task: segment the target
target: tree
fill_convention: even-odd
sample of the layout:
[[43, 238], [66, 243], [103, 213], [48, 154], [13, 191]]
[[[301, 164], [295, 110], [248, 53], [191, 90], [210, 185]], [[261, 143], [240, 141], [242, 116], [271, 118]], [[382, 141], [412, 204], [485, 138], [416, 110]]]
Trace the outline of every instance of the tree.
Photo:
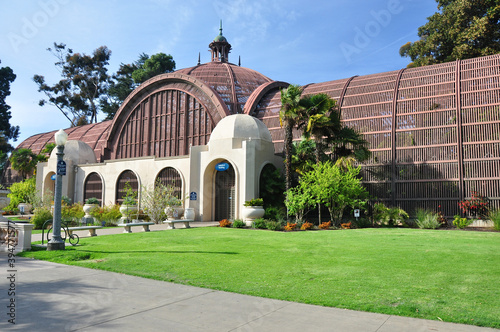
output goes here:
[[172, 56], [164, 53], [160, 53], [153, 55], [148, 59], [143, 62], [145, 63], [132, 73], [132, 77], [135, 83], [140, 84], [153, 77], [160, 74], [172, 72], [175, 70], [175, 62]]
[[302, 90], [300, 86], [291, 84], [287, 89], [281, 90], [281, 107], [279, 115], [280, 121], [280, 125], [284, 127], [285, 135], [284, 143], [285, 161], [285, 190], [288, 191], [292, 186], [292, 177], [291, 160], [292, 152], [293, 128], [297, 125], [302, 123], [304, 118], [304, 109], [300, 103]]
[[14, 151], [9, 159], [11, 163], [12, 168], [20, 173], [23, 179], [25, 179], [32, 175], [34, 170], [36, 166], [39, 161], [44, 161], [43, 155], [38, 155], [32, 152], [32, 150], [25, 148], [21, 148]]
[[[312, 165], [316, 164], [316, 159], [315, 154], [316, 148], [314, 140], [302, 138], [300, 141], [293, 142], [292, 147], [292, 168], [295, 173], [299, 176], [312, 169]], [[326, 155], [321, 155], [321, 161], [326, 161]]]
[[119, 70], [111, 77], [107, 95], [102, 97], [100, 102], [102, 112], [107, 114], [106, 119], [112, 119], [121, 105], [132, 91], [141, 83], [153, 76], [164, 73], [175, 71], [175, 63], [171, 55], [166, 55], [163, 53], [159, 53], [152, 56], [142, 53], [136, 61], [130, 64], [121, 64]]
[[54, 143], [47, 143], [44, 147], [40, 152], [40, 153], [37, 157], [39, 162], [46, 162], [50, 156], [53, 150], [56, 146], [56, 144]]
[[347, 206], [358, 207], [364, 204], [368, 194], [367, 190], [362, 186], [361, 181], [358, 177], [361, 168], [354, 168], [350, 167], [345, 171], [336, 166], [331, 161], [316, 163], [310, 172], [306, 172], [299, 180], [299, 187], [302, 187], [301, 191], [309, 196], [307, 201], [317, 204], [318, 203], [324, 204], [328, 208], [332, 222], [334, 222], [339, 226], [344, 210]]
[[166, 218], [164, 210], [165, 208], [172, 199], [177, 200], [175, 196], [175, 188], [170, 185], [164, 185], [159, 178], [157, 179], [154, 185], [146, 186], [142, 186], [141, 200], [141, 204], [144, 208], [145, 211], [153, 222], [159, 223]]
[[[331, 157], [336, 160], [340, 155], [344, 156], [348, 156], [355, 153], [355, 151], [363, 151], [363, 154], [359, 153], [357, 155], [360, 161], [367, 159], [371, 153], [367, 148], [368, 142], [356, 131], [352, 128], [344, 126], [341, 121], [341, 112], [334, 99], [330, 98], [327, 94], [321, 93], [303, 97], [300, 103], [304, 106], [307, 119], [307, 125], [304, 130], [303, 134], [306, 139], [313, 139], [315, 144], [315, 153], [316, 165], [325, 159], [325, 149], [329, 146], [333, 147]], [[321, 207], [318, 203], [318, 208], [319, 224], [321, 224]]]
[[340, 118], [332, 115], [336, 109], [336, 101], [329, 97], [327, 94], [322, 93], [304, 97], [301, 101], [306, 110], [307, 120], [307, 125], [304, 131], [304, 137], [307, 139], [313, 139], [315, 143], [315, 153], [316, 163], [320, 163], [321, 155], [325, 147], [324, 143], [324, 138], [329, 136], [333, 133], [338, 132], [341, 127]]
[[55, 55], [58, 60], [55, 64], [61, 73], [62, 79], [57, 83], [52, 86], [46, 84], [44, 76], [36, 75], [32, 78], [39, 87], [38, 91], [42, 92], [46, 95], [47, 99], [40, 100], [39, 105], [43, 106], [47, 103], [54, 105], [63, 113], [73, 126], [97, 122], [97, 115], [100, 109], [99, 103], [101, 96], [107, 93], [109, 78], [106, 67], [109, 63], [111, 52], [105, 45], [98, 48], [90, 55], [75, 53], [63, 43], [60, 44], [54, 43], [54, 48], [48, 48], [49, 51]]
[[11, 118], [10, 106], [6, 104], [6, 97], [10, 95], [10, 84], [17, 78], [13, 71], [10, 67], [0, 67], [0, 159], [5, 160], [7, 153], [13, 150], [13, 147], [7, 142], [11, 139], [16, 141], [19, 135], [19, 126], [12, 126], [9, 122]]
[[404, 57], [410, 57], [413, 62], [407, 67], [415, 67], [464, 59], [500, 53], [500, 7], [497, 0], [436, 0], [440, 11], [429, 17], [427, 23], [418, 29], [419, 40], [415, 42], [409, 42], [400, 48], [400, 55]]

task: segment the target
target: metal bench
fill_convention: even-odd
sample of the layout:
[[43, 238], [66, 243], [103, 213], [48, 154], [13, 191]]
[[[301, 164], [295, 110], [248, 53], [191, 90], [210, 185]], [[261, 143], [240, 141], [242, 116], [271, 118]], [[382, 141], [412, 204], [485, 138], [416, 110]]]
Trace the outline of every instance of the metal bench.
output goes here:
[[166, 220], [162, 222], [168, 225], [167, 229], [175, 229], [175, 223], [183, 223], [185, 227], [186, 228], [190, 228], [189, 222], [195, 221], [192, 219], [178, 219], [174, 220]]
[[121, 223], [117, 225], [124, 228], [124, 232], [122, 233], [132, 233], [131, 227], [139, 226], [143, 226], [144, 232], [149, 232], [149, 226], [156, 224], [153, 222], [140, 222], [136, 223], [132, 222], [133, 223]]

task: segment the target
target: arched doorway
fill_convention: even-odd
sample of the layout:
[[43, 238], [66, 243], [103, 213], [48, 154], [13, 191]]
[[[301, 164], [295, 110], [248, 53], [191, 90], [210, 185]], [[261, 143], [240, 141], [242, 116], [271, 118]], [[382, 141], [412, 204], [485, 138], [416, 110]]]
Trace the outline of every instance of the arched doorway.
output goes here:
[[225, 164], [228, 166], [222, 167], [216, 167], [215, 182], [214, 188], [215, 190], [215, 220], [229, 219], [234, 220], [235, 216], [235, 203], [236, 199], [235, 194], [235, 171], [231, 164], [226, 161], [218, 164], [218, 165]]
[[56, 175], [54, 172], [50, 172], [46, 175], [45, 180], [43, 186], [44, 186], [42, 195], [47, 195], [53, 198], [54, 197], [55, 189], [55, 181]]
[[123, 199], [126, 194], [125, 186], [127, 182], [128, 183], [130, 184], [131, 188], [134, 192], [138, 192], [138, 181], [137, 177], [134, 172], [130, 171], [131, 170], [127, 170], [123, 172], [122, 172], [119, 177], [117, 182], [116, 189], [116, 203], [121, 205], [123, 203]]
[[102, 205], [102, 190], [103, 186], [102, 184], [102, 180], [98, 173], [94, 172], [93, 172], [89, 174], [85, 180], [84, 187], [84, 202], [88, 199], [94, 197], [98, 199], [101, 205]]

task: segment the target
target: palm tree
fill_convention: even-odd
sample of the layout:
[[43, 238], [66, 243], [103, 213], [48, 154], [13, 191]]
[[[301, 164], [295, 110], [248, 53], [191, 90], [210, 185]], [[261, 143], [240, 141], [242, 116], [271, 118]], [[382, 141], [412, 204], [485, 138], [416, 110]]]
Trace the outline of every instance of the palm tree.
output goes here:
[[9, 159], [11, 163], [12, 168], [20, 173], [23, 179], [23, 180], [32, 175], [35, 168], [37, 164], [40, 160], [40, 157], [34, 153], [33, 153], [31, 149], [21, 148], [14, 151]]
[[285, 134], [284, 142], [285, 162], [285, 190], [288, 191], [292, 185], [292, 173], [291, 162], [292, 152], [293, 130], [294, 127], [301, 124], [304, 118], [304, 109], [300, 102], [301, 98], [302, 88], [298, 85], [294, 85], [292, 84], [286, 89], [281, 90], [281, 107], [279, 115], [280, 117], [280, 125], [284, 128]]
[[306, 115], [308, 116], [307, 125], [304, 131], [304, 136], [307, 140], [313, 138], [315, 143], [315, 152], [316, 162], [318, 165], [325, 147], [324, 142], [326, 137], [330, 137], [333, 133], [338, 132], [341, 128], [340, 118], [335, 115], [337, 109], [335, 100], [329, 97], [327, 94], [322, 93], [304, 97], [301, 101], [301, 103], [306, 109]]

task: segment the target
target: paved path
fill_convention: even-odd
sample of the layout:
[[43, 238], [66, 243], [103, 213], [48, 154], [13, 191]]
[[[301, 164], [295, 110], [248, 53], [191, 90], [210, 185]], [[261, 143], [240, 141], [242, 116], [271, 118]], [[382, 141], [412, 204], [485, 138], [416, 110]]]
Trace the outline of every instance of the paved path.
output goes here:
[[[158, 281], [109, 272], [15, 257], [15, 297], [7, 295], [10, 284], [6, 253], [0, 253], [0, 331], [177, 331], [187, 332], [194, 331], [290, 331], [304, 332], [308, 331], [389, 332], [414, 331], [451, 332], [490, 332], [499, 330], [464, 325], [323, 307], [249, 296]], [[15, 325], [8, 323], [9, 298], [15, 298]]]

